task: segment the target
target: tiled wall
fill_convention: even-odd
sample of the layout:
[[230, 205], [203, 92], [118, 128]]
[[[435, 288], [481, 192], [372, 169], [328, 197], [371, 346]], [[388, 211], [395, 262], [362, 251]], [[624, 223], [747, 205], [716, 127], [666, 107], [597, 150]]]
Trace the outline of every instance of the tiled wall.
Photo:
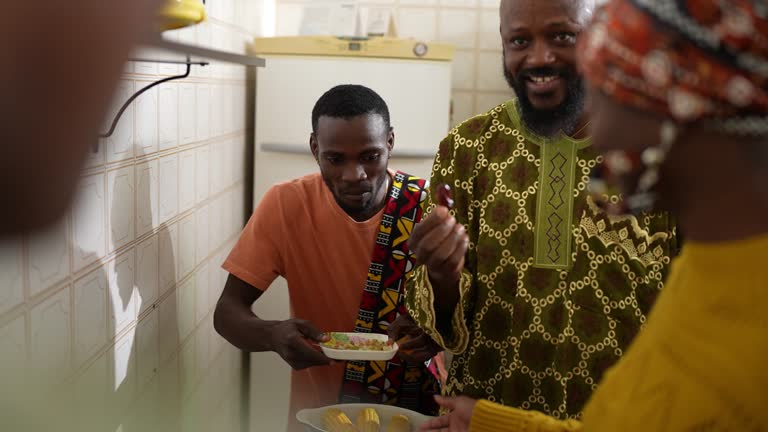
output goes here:
[[[212, 326], [212, 311], [227, 276], [219, 267], [243, 226], [246, 116], [246, 68], [215, 64], [204, 68], [194, 67], [190, 78], [161, 85], [142, 95], [124, 114], [112, 138], [101, 141], [98, 152], [89, 155], [76, 200], [69, 214], [56, 226], [36, 235], [3, 242], [0, 246], [0, 369], [7, 373], [27, 372], [73, 390], [71, 408], [79, 420], [74, 430], [122, 431], [132, 430], [237, 431], [239, 423], [240, 354], [217, 335]], [[260, 11], [265, 2], [248, 0], [210, 0], [207, 5], [211, 20], [195, 27], [166, 33], [165, 37], [224, 50], [244, 52], [244, 42], [261, 31]], [[180, 72], [182, 66], [150, 63], [128, 63], [115, 100], [121, 105], [134, 91], [157, 79]], [[46, 408], [41, 406], [35, 414], [46, 416]]]
[[[450, 43], [456, 47], [452, 77], [452, 94], [453, 110], [451, 124], [456, 124], [478, 113], [483, 112], [512, 97], [512, 92], [503, 78], [501, 44], [499, 33], [499, 0], [365, 0], [359, 2], [363, 7], [379, 6], [392, 8], [396, 23], [399, 37]], [[303, 5], [311, 3], [315, 0], [277, 0], [277, 35], [293, 35], [297, 33]]]

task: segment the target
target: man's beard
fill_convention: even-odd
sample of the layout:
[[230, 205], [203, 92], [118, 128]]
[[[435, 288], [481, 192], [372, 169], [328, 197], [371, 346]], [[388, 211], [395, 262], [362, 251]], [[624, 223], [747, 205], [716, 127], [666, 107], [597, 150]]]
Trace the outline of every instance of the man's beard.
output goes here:
[[[532, 132], [543, 137], [552, 137], [562, 132], [569, 136], [576, 131], [584, 109], [585, 91], [582, 79], [573, 69], [557, 69], [549, 67], [524, 69], [515, 76], [507, 70], [506, 66], [502, 66], [506, 81], [515, 92], [517, 97], [521, 118], [526, 127]], [[566, 96], [562, 103], [554, 109], [548, 109], [544, 110], [535, 108], [531, 103], [527, 95], [526, 76], [558, 76], [566, 82]]]

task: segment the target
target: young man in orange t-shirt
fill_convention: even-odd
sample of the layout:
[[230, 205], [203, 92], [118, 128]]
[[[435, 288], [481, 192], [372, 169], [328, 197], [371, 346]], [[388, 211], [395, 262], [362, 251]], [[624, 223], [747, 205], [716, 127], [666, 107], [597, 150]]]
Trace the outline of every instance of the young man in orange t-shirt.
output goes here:
[[[311, 345], [326, 340], [325, 331], [350, 331], [386, 334], [390, 324], [406, 312], [403, 304], [406, 273], [412, 268], [414, 259], [406, 244], [412, 228], [421, 218], [423, 201], [426, 195], [426, 181], [387, 168], [395, 139], [386, 104], [373, 90], [355, 84], [333, 87], [320, 98], [313, 109], [310, 147], [321, 172], [273, 186], [263, 198], [223, 266], [230, 274], [214, 316], [214, 325], [219, 333], [238, 348], [252, 352], [275, 351], [293, 368], [289, 430], [300, 430], [293, 417], [298, 409], [342, 403], [364, 402], [393, 404], [433, 415], [437, 410], [432, 397], [437, 390], [436, 381], [421, 362], [408, 363], [396, 357], [388, 362], [333, 362]], [[279, 275], [287, 279], [293, 318], [285, 321], [265, 321], [254, 315], [250, 307]], [[436, 350], [418, 358], [435, 354]]]

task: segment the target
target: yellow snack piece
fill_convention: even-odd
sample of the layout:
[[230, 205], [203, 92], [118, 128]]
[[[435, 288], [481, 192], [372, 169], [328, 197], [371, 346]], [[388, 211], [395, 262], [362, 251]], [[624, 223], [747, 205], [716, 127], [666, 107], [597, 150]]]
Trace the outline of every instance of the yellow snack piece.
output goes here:
[[411, 426], [409, 418], [406, 416], [401, 414], [397, 414], [393, 416], [388, 425], [386, 432], [411, 432]]
[[357, 418], [357, 424], [358, 432], [379, 432], [380, 428], [380, 420], [378, 414], [375, 409], [371, 408], [366, 408], [360, 412]]
[[340, 410], [335, 408], [330, 408], [323, 414], [323, 419], [325, 427], [328, 432], [356, 432], [356, 429], [347, 415]]

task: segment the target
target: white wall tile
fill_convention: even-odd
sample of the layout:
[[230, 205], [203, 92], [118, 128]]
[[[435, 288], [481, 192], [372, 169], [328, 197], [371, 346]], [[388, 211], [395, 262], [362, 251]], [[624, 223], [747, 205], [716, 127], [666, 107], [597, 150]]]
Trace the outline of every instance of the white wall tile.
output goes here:
[[195, 191], [196, 181], [195, 175], [196, 163], [196, 150], [190, 150], [181, 153], [180, 156], [179, 185], [180, 194], [179, 195], [179, 209], [181, 213], [192, 208], [196, 201]]
[[474, 48], [477, 35], [477, 12], [468, 10], [441, 10], [439, 13], [439, 37], [440, 41], [449, 43], [454, 45], [458, 48], [465, 48], [470, 49]]
[[210, 132], [213, 137], [218, 136], [223, 134], [224, 114], [224, 104], [223, 85], [213, 85], [211, 88], [211, 99], [210, 103], [212, 107], [210, 118]]
[[179, 223], [179, 255], [177, 260], [178, 264], [178, 275], [179, 279], [183, 279], [194, 269], [195, 263], [195, 254], [196, 224], [195, 215], [194, 213], [182, 219]]
[[179, 136], [180, 144], [188, 144], [194, 142], [196, 138], [195, 122], [197, 121], [196, 94], [196, 89], [195, 84], [180, 84], [179, 105]]
[[234, 202], [236, 198], [233, 190], [229, 190], [223, 197], [223, 217], [222, 215], [223, 224], [221, 236], [222, 240], [228, 239], [235, 233], [234, 212]]
[[105, 178], [104, 173], [82, 178], [78, 191], [78, 196], [74, 204], [73, 215], [74, 240], [73, 249], [74, 271], [78, 271], [87, 265], [99, 259], [105, 255], [107, 238], [105, 213], [106, 199], [104, 182]]
[[1, 314], [19, 305], [24, 301], [23, 292], [23, 275], [22, 244], [19, 238], [14, 240], [6, 240], [0, 244], [0, 314]]
[[134, 249], [119, 256], [112, 262], [107, 267], [109, 271], [109, 305], [111, 322], [110, 323], [110, 336], [113, 337], [118, 335], [135, 322], [138, 315], [137, 298], [135, 294], [135, 262]]
[[[139, 156], [153, 153], [158, 150], [158, 87], [153, 87], [145, 92], [134, 102], [136, 105], [136, 155]], [[143, 87], [149, 85], [151, 82], [138, 81], [137, 86]]]
[[503, 76], [502, 57], [501, 53], [479, 53], [479, 64], [483, 66], [478, 68], [478, 77], [477, 88], [481, 90], [490, 90], [502, 92], [510, 88]]
[[211, 87], [207, 84], [198, 84], [196, 91], [196, 140], [204, 140], [210, 138], [211, 114]]
[[478, 0], [440, 0], [440, 6], [459, 7], [473, 7], [477, 6]]
[[34, 307], [31, 312], [31, 330], [30, 351], [32, 372], [56, 381], [63, 379], [71, 372], [72, 368], [70, 355], [71, 351], [70, 298], [70, 287], [67, 287]]
[[158, 233], [159, 257], [159, 287], [161, 295], [176, 283], [177, 279], [176, 272], [177, 267], [178, 241], [178, 232], [177, 225], [174, 224], [164, 229], [161, 229]]
[[208, 302], [213, 306], [217, 303], [225, 285], [229, 274], [221, 266], [230, 250], [225, 250], [213, 257], [210, 262], [209, 273], [209, 293]]
[[399, 10], [397, 26], [398, 25], [399, 36], [403, 38], [412, 38], [424, 41], [433, 41], [437, 39], [437, 13], [435, 9], [419, 8], [403, 8]]
[[[134, 156], [134, 114], [135, 104], [131, 103], [125, 110], [119, 120], [112, 136], [106, 138], [107, 146], [107, 161], [111, 163], [131, 158]], [[122, 80], [118, 86], [112, 109], [107, 118], [107, 129], [120, 108], [134, 93], [134, 85], [133, 81]]]
[[29, 238], [28, 243], [29, 270], [28, 275], [29, 279], [30, 295], [35, 296], [47, 289], [63, 281], [70, 273], [68, 226], [68, 217], [64, 217], [56, 224], [36, 233]]
[[159, 257], [158, 236], [152, 236], [136, 246], [136, 274], [135, 278], [137, 291], [141, 299], [141, 303], [140, 314], [151, 307], [157, 302], [159, 295]]
[[505, 102], [512, 98], [513, 96], [510, 89], [510, 93], [485, 93], [477, 95], [476, 106], [476, 111], [479, 113], [485, 112], [504, 102]]
[[407, 5], [426, 6], [437, 5], [438, 1], [439, 0], [399, 0], [400, 5]]
[[197, 375], [195, 340], [194, 338], [190, 338], [181, 348], [179, 356], [179, 364], [180, 374], [179, 385], [182, 398], [186, 399], [191, 395], [196, 381]]
[[195, 274], [196, 282], [196, 322], [199, 323], [203, 321], [207, 316], [210, 309], [209, 298], [209, 294], [208, 292], [210, 284], [209, 277], [209, 266], [207, 262], [199, 268]]
[[163, 300], [159, 307], [159, 359], [161, 365], [165, 364], [176, 352], [179, 344], [179, 320], [177, 295], [171, 295]]
[[210, 348], [209, 333], [206, 326], [201, 326], [195, 333], [196, 364], [198, 375], [203, 376], [208, 375], [209, 357], [209, 350]]
[[0, 370], [2, 374], [14, 374], [27, 364], [27, 349], [26, 326], [24, 316], [20, 316], [4, 326], [0, 328]]
[[[179, 107], [182, 106], [182, 112], [186, 113], [183, 109], [192, 109], [180, 104], [179, 91], [179, 86], [175, 83], [164, 83], [159, 88], [159, 111], [158, 115], [159, 121], [159, 146], [160, 150], [166, 150], [177, 146], [179, 141]], [[189, 129], [189, 118], [184, 118], [185, 124]], [[190, 103], [187, 98], [183, 102]]]
[[196, 312], [195, 299], [195, 278], [190, 278], [182, 284], [177, 289], [178, 315], [178, 326], [180, 341], [183, 343], [191, 334], [195, 326], [195, 316]]
[[241, 85], [236, 85], [233, 92], [234, 102], [234, 126], [235, 130], [239, 131], [245, 129], [246, 113], [246, 87]]
[[234, 105], [235, 101], [234, 97], [233, 86], [225, 83], [222, 87], [223, 107], [223, 132], [226, 134], [233, 132], [234, 128]]
[[234, 179], [234, 171], [233, 169], [235, 156], [233, 147], [234, 143], [234, 139], [229, 139], [225, 141], [224, 140], [222, 152], [223, 156], [222, 161], [223, 168], [222, 169], [223, 180], [222, 182], [225, 188], [231, 187]]
[[129, 166], [121, 169], [109, 172], [107, 177], [109, 190], [108, 202], [109, 207], [107, 213], [109, 217], [108, 223], [109, 229], [109, 242], [110, 246], [109, 250], [113, 251], [131, 242], [135, 239], [135, 198], [134, 191], [135, 183], [133, 166]]
[[135, 332], [128, 332], [115, 342], [114, 350], [110, 352], [110, 373], [111, 388], [115, 394], [115, 403], [120, 407], [126, 407], [133, 404], [136, 392], [136, 359], [134, 354], [135, 350]]
[[178, 154], [172, 154], [161, 158], [159, 162], [159, 219], [162, 224], [177, 215], [178, 211], [178, 183], [179, 179], [178, 172]]
[[452, 63], [452, 87], [455, 89], [473, 89], [475, 81], [475, 56], [474, 52], [466, 51], [456, 51]]
[[276, 13], [276, 36], [294, 36], [299, 35], [303, 12], [303, 5], [299, 4], [281, 3], [283, 2], [277, 4]]
[[159, 366], [159, 311], [155, 310], [138, 324], [136, 333], [137, 353], [137, 367], [139, 392], [148, 385], [150, 381], [156, 377]]
[[233, 140], [232, 146], [232, 171], [233, 175], [232, 180], [234, 183], [244, 180], [246, 167], [245, 164], [245, 137], [238, 137]]
[[225, 214], [223, 209], [224, 205], [222, 197], [215, 199], [211, 204], [210, 209], [209, 236], [210, 246], [212, 250], [218, 249], [222, 244], [224, 240], [223, 227]]
[[207, 199], [209, 195], [209, 190], [210, 186], [209, 182], [210, 166], [210, 162], [209, 155], [210, 157], [209, 145], [205, 145], [196, 149], [196, 174], [195, 178], [196, 182], [196, 201], [198, 204]]
[[136, 229], [137, 237], [140, 237], [151, 231], [159, 225], [158, 187], [158, 160], [155, 159], [136, 166], [136, 198], [137, 214]]
[[226, 187], [225, 180], [225, 170], [228, 168], [225, 164], [224, 157], [225, 159], [225, 147], [227, 143], [224, 141], [221, 141], [210, 144], [211, 153], [210, 154], [210, 194], [215, 196]]
[[[109, 356], [103, 355], [87, 368], [76, 380], [74, 384], [76, 399], [75, 403], [78, 416], [82, 419], [90, 422], [99, 423], [104, 421], [98, 418], [94, 413], [98, 413], [105, 412], [107, 408], [108, 395], [112, 392], [109, 385]], [[98, 430], [102, 428], [97, 426], [93, 429]]]
[[500, 0], [479, 0], [480, 2], [481, 7], [498, 9], [500, 5]]
[[468, 92], [455, 92], [452, 96], [452, 100], [453, 112], [451, 121], [454, 126], [459, 124], [472, 117], [478, 113], [475, 112], [474, 99], [473, 93]]
[[489, 10], [480, 12], [480, 25], [478, 38], [479, 40], [479, 48], [484, 49], [494, 49], [501, 50], [501, 39], [499, 30], [500, 24], [500, 15], [498, 10]]
[[108, 289], [107, 278], [104, 267], [100, 267], [75, 282], [74, 287], [74, 320], [75, 364], [77, 368], [104, 347], [108, 340], [108, 320], [107, 307]]
[[209, 233], [209, 225], [210, 215], [209, 206], [206, 205], [199, 208], [196, 213], [196, 257], [197, 265], [209, 257], [210, 250]]

